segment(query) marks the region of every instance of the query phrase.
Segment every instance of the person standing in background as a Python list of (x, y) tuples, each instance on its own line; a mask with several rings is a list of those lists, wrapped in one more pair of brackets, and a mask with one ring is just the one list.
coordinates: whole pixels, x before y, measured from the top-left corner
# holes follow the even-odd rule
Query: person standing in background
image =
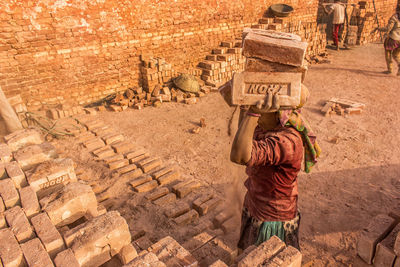
[(340, 0), (334, 0), (334, 3), (330, 4), (324, 4), (322, 5), (324, 9), (325, 13), (329, 14), (333, 13), (333, 18), (332, 22), (333, 26), (333, 34), (332, 32), (333, 42), (334, 46), (336, 46), (336, 50), (339, 50), (339, 32), (342, 27), (343, 27), (345, 20), (345, 5), (341, 3), (340, 4)]
[(386, 39), (384, 40), (385, 56), (388, 70), (384, 72), (388, 74), (393, 74), (393, 59), (398, 63), (398, 69), (397, 76), (400, 76), (400, 5), (398, 5), (396, 9), (396, 13), (390, 18), (387, 26), (385, 29), (387, 33)]

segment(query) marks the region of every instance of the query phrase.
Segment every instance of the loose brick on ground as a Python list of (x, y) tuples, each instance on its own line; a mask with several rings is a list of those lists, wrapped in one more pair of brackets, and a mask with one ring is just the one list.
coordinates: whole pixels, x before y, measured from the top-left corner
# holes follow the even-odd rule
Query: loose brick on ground
[(114, 152), (112, 148), (110, 147), (112, 146), (107, 145), (105, 146), (104, 146), (100, 148), (93, 150), (92, 153), (96, 156), (100, 153), (104, 152), (102, 151), (112, 150)]
[(93, 133), (89, 132), (85, 132), (83, 133), (79, 135), (78, 135), (76, 140), (80, 143), (83, 143), (87, 141), (92, 140), (96, 137), (95, 136)]
[(60, 252), (64, 249), (64, 242), (60, 234), (50, 220), (46, 213), (41, 213), (31, 218), (32, 227), (33, 226), (38, 237), (41, 241), (49, 255), (53, 258)]
[(25, 266), (25, 260), (23, 256), (23, 253), (11, 229), (7, 228), (5, 229), (0, 230), (0, 259), (4, 267), (12, 266), (13, 267)]
[(24, 173), (17, 162), (15, 161), (13, 161), (6, 164), (5, 163), (5, 167), (8, 177), (13, 180), (14, 184), (15, 184), (16, 188), (21, 188), (27, 186), (27, 181)]
[(35, 191), (38, 195), (39, 198), (43, 196), (47, 195), (53, 191), (52, 188), (53, 187), (60, 184), (65, 185), (69, 183), (77, 181), (73, 160), (68, 158), (60, 158), (58, 159), (50, 160), (40, 164), (32, 172), (32, 173), (27, 175), (27, 179), (29, 184)]
[(177, 193), (178, 188), (184, 187), (185, 186), (189, 184), (189, 183), (193, 181), (194, 180), (186, 180), (182, 181), (177, 181), (177, 183), (175, 183), (172, 187), (172, 192)]
[(185, 185), (176, 189), (176, 193), (179, 198), (183, 198), (184, 197), (190, 193), (195, 189), (199, 188), (201, 186), (200, 182), (194, 180)]
[(236, 228), (240, 223), (236, 218), (232, 217), (224, 222), (221, 226), (221, 228), (224, 232), (226, 234), (230, 232)]
[(112, 162), (120, 160), (124, 160), (124, 159), (123, 155), (118, 154), (114, 154), (113, 156), (105, 158), (102, 160), (107, 164), (108, 164)]
[(286, 248), (275, 257), (272, 259), (270, 263), (268, 263), (268, 266), (275, 267), (301, 267), (302, 255), (297, 249), (291, 246), (289, 246)]
[(113, 161), (108, 163), (108, 166), (110, 170), (113, 170), (121, 168), (127, 166), (129, 163), (130, 162), (126, 159), (121, 159), (119, 160)]
[(174, 219), (174, 222), (178, 225), (184, 225), (192, 223), (195, 219), (198, 219), (199, 215), (196, 211), (192, 209), (188, 212)]
[(130, 161), (129, 159), (130, 163), (138, 165), (138, 162), (145, 160), (151, 159), (150, 158), (149, 154), (145, 153), (147, 154), (143, 154), (130, 159)]
[(104, 123), (102, 121), (98, 120), (93, 120), (91, 121), (85, 122), (84, 124), (87, 128), (89, 130), (93, 130), (97, 128), (105, 127)]
[(148, 193), (145, 197), (147, 200), (152, 201), (160, 198), (168, 194), (169, 193), (169, 189), (165, 187), (159, 187), (153, 191)]
[(20, 199), (22, 207), (23, 210), (28, 218), (29, 218), (36, 214), (40, 212), (40, 207), (37, 196), (35, 192), (31, 186), (26, 186), (28, 187), (21, 188), (19, 191)]
[(132, 232), (131, 233), (132, 240), (136, 240), (145, 235), (147, 233), (142, 229), (138, 230), (135, 230)]
[(131, 180), (135, 179), (141, 176), (142, 174), (143, 176), (143, 172), (142, 170), (138, 168), (128, 172), (121, 175), (120, 174), (120, 179), (124, 179)]
[(153, 161), (154, 160), (158, 158), (154, 157), (147, 157), (145, 158), (144, 158), (140, 160), (136, 161), (136, 163), (135, 163), (138, 167), (142, 168), (143, 165)]
[(5, 211), (4, 213), (7, 223), (17, 239), (20, 243), (24, 242), (35, 237), (35, 235), (31, 226), (26, 216), (21, 207), (17, 206), (14, 207)]
[[(230, 246), (220, 238), (217, 236), (208, 242), (203, 246), (192, 252), (193, 256), (199, 261), (199, 266), (207, 266), (213, 263), (219, 259), (230, 265), (233, 261), (237, 254), (237, 250), (236, 246)], [(258, 265), (252, 265), (253, 267)]]
[(201, 216), (205, 215), (209, 212), (216, 209), (218, 206), (218, 205), (222, 203), (222, 201), (220, 198), (216, 197), (212, 198), (203, 203), (199, 206), (197, 211), (198, 211)]
[(224, 222), (228, 220), (228, 219), (232, 217), (232, 214), (225, 212), (219, 212), (221, 213), (217, 214), (213, 220), (214, 225), (217, 229), (217, 227), (221, 227)]
[(124, 153), (125, 157), (125, 158), (130, 159), (128, 160), (133, 159), (139, 156), (145, 155), (147, 158), (149, 155), (149, 153), (145, 150), (141, 148), (139, 148), (139, 149)]
[(175, 171), (171, 171), (157, 178), (158, 183), (161, 185), (165, 185), (170, 183), (180, 178), (180, 173), (178, 171), (174, 170)]
[(175, 240), (172, 237), (168, 236), (157, 242), (151, 246), (148, 250), (153, 253), (163, 262), (168, 266), (197, 266), (197, 262), (195, 258), (184, 248)]
[(147, 250), (152, 244), (152, 243), (146, 235), (140, 237), (135, 240), (134, 240), (133, 244), (135, 248), (138, 251), (143, 250)]
[(110, 144), (118, 142), (124, 141), (124, 138), (122, 134), (117, 134), (113, 133), (115, 134), (110, 134), (102, 137), (102, 138), (106, 144)]
[(81, 235), (81, 229), (84, 229), (85, 225), (85, 223), (81, 224), (80, 224), (71, 229), (67, 226), (60, 228), (60, 232), (62, 235), (65, 245), (69, 248), (70, 248), (74, 240), (77, 236)]
[(7, 163), (11, 161), (12, 159), (12, 153), (10, 149), (7, 144), (0, 144), (0, 163)]
[(238, 267), (252, 267), (261, 265), (265, 262), (269, 261), (285, 248), (285, 243), (276, 236), (273, 236), (268, 240), (259, 245), (257, 248), (252, 251), (238, 263)]
[(182, 215), (190, 210), (190, 206), (186, 201), (180, 200), (166, 207), (165, 210), (164, 214), (169, 218), (175, 218)]
[(45, 142), (38, 145), (31, 145), (23, 148), (14, 153), (14, 159), (18, 162), (20, 166), (24, 171), (29, 169), (38, 164), (58, 157), (55, 147), (49, 143)]
[(77, 232), (79, 233), (74, 239), (70, 247), (79, 263), (83, 266), (98, 266), (109, 260), (113, 256), (120, 252), (123, 247), (131, 243), (131, 237), (128, 225), (123, 217), (116, 211), (111, 211), (103, 215), (96, 217), (85, 223), (83, 227)]
[(4, 137), (5, 140), (9, 148), (12, 152), (14, 152), (20, 149), (29, 145), (38, 144), (42, 144), (43, 140), (39, 132), (33, 129), (24, 129), (12, 133)]
[(396, 224), (398, 225), (391, 231), (387, 237), (385, 237), (382, 241), (377, 244), (375, 256), (373, 260), (374, 266), (391, 266), (395, 263), (396, 255), (394, 249), (396, 238), (400, 232), (400, 224)]
[(238, 256), (235, 260), (235, 262), (236, 264), (242, 260), (244, 258), (252, 251), (258, 247), (256, 245), (252, 245), (248, 247), (239, 255)]
[(97, 152), (94, 152), (92, 153), (100, 159), (104, 159), (114, 156), (115, 154), (114, 150), (109, 147), (107, 147), (107, 148)]
[(204, 219), (204, 216), (202, 220), (201, 218), (198, 223), (193, 229), (194, 233), (198, 234), (203, 232), (209, 229), (212, 229), (213, 227), (213, 223), (208, 219)]
[(21, 243), (21, 248), (22, 250), (27, 263), (30, 267), (54, 267), (54, 266), (48, 254), (42, 244), (38, 238), (36, 238), (29, 241), (22, 244)]
[(131, 186), (135, 188), (136, 187), (150, 181), (152, 181), (152, 177), (146, 174), (145, 174), (141, 176), (140, 177), (130, 181), (131, 182), (129, 182)]
[(101, 137), (114, 133), (115, 131), (111, 128), (107, 126), (102, 126), (104, 127), (97, 128), (92, 130), (93, 134), (94, 132), (96, 136)]
[(135, 145), (132, 143), (128, 141), (122, 141), (114, 143), (111, 145), (115, 152), (119, 154), (124, 154), (135, 149)]
[(75, 257), (71, 249), (67, 249), (63, 251), (59, 253), (58, 253), (54, 260), (55, 266), (58, 267), (80, 267), (79, 263)]
[(194, 209), (198, 211), (199, 211), (201, 205), (207, 201), (215, 197), (213, 193), (206, 193), (204, 194), (203, 194), (196, 196), (196, 198), (193, 202), (192, 204)]
[(97, 202), (96, 197), (90, 186), (76, 182), (67, 185), (59, 191), (52, 194), (45, 198), (40, 201), (41, 205), (43, 203), (42, 207), (47, 213), (49, 217), (53, 224), (59, 227), (69, 224), (84, 216), (87, 213), (93, 214), (95, 216), (97, 213)]
[(121, 175), (127, 173), (136, 169), (137, 169), (137, 166), (134, 164), (129, 164), (129, 165), (116, 169), (117, 173), (119, 173)]
[(166, 205), (168, 204), (176, 201), (176, 195), (174, 193), (170, 193), (166, 195), (153, 201), (154, 204), (162, 206), (162, 205)]
[(136, 250), (132, 244), (131, 244), (124, 246), (118, 254), (117, 254), (122, 264), (127, 264), (137, 257), (138, 255)]
[(102, 192), (98, 194), (96, 194), (96, 198), (98, 202), (101, 202), (106, 200), (110, 198), (111, 196), (111, 194), (107, 191), (103, 191), (105, 192)]
[(381, 241), (395, 226), (397, 222), (396, 220), (386, 215), (381, 214), (376, 216), (372, 219), (367, 227), (361, 233), (357, 242), (357, 253), (363, 260), (369, 264), (371, 264), (373, 258), (375, 254), (375, 250), (377, 243)]
[(176, 169), (174, 168), (176, 167), (170, 166), (166, 167), (164, 167), (160, 169), (150, 173), (150, 175), (154, 178), (152, 179), (157, 179), (163, 175), (164, 175)]
[(139, 193), (144, 192), (148, 192), (152, 190), (158, 186), (158, 185), (157, 181), (153, 180), (147, 182), (142, 184), (135, 187), (134, 188), (135, 191)]
[(6, 179), (0, 180), (0, 196), (3, 200), (4, 204), (7, 209), (19, 204), (20, 200), (19, 195), (12, 180), (8, 178), (9, 179)]
[(215, 235), (208, 232), (203, 232), (193, 237), (183, 244), (183, 247), (189, 251), (193, 251), (203, 246), (214, 238), (215, 238)]
[(158, 259), (156, 255), (152, 253), (146, 252), (137, 257), (132, 261), (128, 264), (123, 266), (124, 267), (136, 267), (141, 266), (162, 267), (166, 267), (166, 265)]
[(138, 165), (145, 173), (147, 173), (153, 170), (154, 170), (158, 167), (160, 167), (162, 163), (161, 159), (153, 159), (152, 161), (145, 163), (141, 164), (140, 162)]
[(84, 147), (90, 151), (93, 151), (97, 149), (101, 148), (105, 146), (105, 144), (101, 138), (96, 138), (86, 141), (83, 143)]

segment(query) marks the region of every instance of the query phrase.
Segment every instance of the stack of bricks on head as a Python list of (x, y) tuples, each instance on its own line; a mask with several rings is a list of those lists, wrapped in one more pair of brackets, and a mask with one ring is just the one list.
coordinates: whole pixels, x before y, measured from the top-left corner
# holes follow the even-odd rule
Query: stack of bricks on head
[[(91, 187), (78, 179), (75, 172), (75, 164), (71, 159), (58, 157), (53, 145), (44, 141), (39, 131), (33, 128), (27, 128), (4, 137), (5, 142), (0, 145), (0, 266), (9, 267), (23, 266), (38, 267), (54, 266), (59, 267), (73, 267), (77, 266), (96, 267), (111, 261), (119, 260), (120, 266), (199, 266), (198, 262), (189, 250), (190, 245), (199, 245), (196, 235), (185, 247), (169, 236), (165, 237), (141, 251), (137, 251), (126, 220), (116, 211), (108, 211), (97, 202), (96, 196)], [(237, 266), (300, 266), (301, 254), (295, 248), (285, 246), (283, 242), (275, 237), (258, 247), (252, 246), (236, 259)], [(211, 250), (214, 243), (221, 247), (222, 241), (217, 237), (211, 237), (206, 245)], [(227, 266), (223, 261), (219, 260), (208, 266), (218, 267)], [(197, 210), (202, 211), (204, 198), (196, 202)], [(224, 225), (231, 221), (228, 217), (220, 218)]]
[(361, 231), (357, 244), (357, 252), (360, 258), (368, 264), (372, 264), (377, 267), (400, 267), (400, 211), (395, 211), (388, 214), (380, 214), (371, 219), (369, 225)]
[(278, 95), (281, 106), (296, 107), (300, 101), (301, 84), (304, 80), (308, 68), (306, 63), (305, 56), (307, 49), (307, 42), (302, 42), (300, 37), (294, 34), (280, 32), (268, 30), (245, 28), (243, 35), (243, 54), (246, 58), (244, 72), (235, 74), (232, 80), (223, 85), (219, 90), (229, 105), (255, 105), (258, 100), (265, 100), (266, 95), (273, 94)]

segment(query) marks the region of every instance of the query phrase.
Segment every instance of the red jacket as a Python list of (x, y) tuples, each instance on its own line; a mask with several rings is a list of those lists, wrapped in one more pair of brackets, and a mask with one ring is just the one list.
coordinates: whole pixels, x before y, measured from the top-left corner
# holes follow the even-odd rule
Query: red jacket
[(297, 176), (300, 170), (304, 153), (302, 137), (298, 131), (291, 127), (280, 127), (271, 131), (264, 131), (258, 126), (255, 131), (251, 158), (247, 165), (246, 172), (248, 175), (245, 185), (248, 191), (245, 197), (244, 205), (248, 209), (251, 216), (263, 221), (285, 221), (293, 219), (296, 216), (298, 192)]

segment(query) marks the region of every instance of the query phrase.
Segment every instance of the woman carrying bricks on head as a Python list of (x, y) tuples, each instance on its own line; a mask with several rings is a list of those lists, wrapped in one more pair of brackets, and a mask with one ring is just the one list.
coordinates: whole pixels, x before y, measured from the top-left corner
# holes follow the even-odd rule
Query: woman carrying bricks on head
[[(299, 248), (299, 241), (298, 232), (300, 221), (300, 214), (297, 207), (298, 193), (297, 175), (300, 172), (304, 154), (305, 171), (309, 172), (320, 153), (320, 149), (310, 128), (300, 113), (300, 109), (288, 110), (280, 110), (277, 95), (265, 102), (269, 104), (241, 110), (239, 125), (231, 150), (231, 161), (247, 166), (246, 171), (248, 178), (245, 183), (247, 190), (243, 206), (240, 239), (237, 247), (243, 250), (252, 245), (258, 245), (275, 235), (287, 244)], [(301, 100), (298, 108), (304, 105), (309, 94), (306, 87), (302, 86)]]
[(396, 9), (396, 13), (390, 18), (386, 29), (387, 31), (387, 37), (384, 42), (385, 54), (386, 61), (388, 70), (384, 73), (391, 74), (393, 73), (393, 58), (397, 62), (398, 66), (398, 70), (397, 75), (400, 76), (400, 5), (398, 5)]

